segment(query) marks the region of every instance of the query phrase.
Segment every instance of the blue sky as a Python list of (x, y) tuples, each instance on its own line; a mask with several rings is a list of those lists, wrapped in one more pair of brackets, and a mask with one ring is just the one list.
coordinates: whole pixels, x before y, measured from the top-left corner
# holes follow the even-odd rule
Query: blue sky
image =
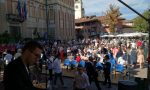
[[(121, 14), (122, 12), (122, 16), (120, 17), (123, 17), (128, 20), (130, 20), (136, 17), (138, 15), (136, 14), (121, 3), (117, 0), (83, 0), (83, 6), (85, 10), (85, 15), (91, 16), (89, 15), (95, 15), (99, 16), (104, 15), (104, 12), (109, 9), (109, 5), (112, 4), (118, 6), (120, 9)], [(121, 0), (124, 2), (140, 13), (142, 14), (143, 12), (144, 11), (148, 9), (150, 9), (150, 0)]]

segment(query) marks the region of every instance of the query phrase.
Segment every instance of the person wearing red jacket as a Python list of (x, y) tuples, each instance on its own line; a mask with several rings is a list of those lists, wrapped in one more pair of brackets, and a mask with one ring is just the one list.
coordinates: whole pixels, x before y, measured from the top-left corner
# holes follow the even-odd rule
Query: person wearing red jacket
[(80, 55), (78, 54), (77, 53), (76, 59), (77, 63), (79, 63), (81, 59)]

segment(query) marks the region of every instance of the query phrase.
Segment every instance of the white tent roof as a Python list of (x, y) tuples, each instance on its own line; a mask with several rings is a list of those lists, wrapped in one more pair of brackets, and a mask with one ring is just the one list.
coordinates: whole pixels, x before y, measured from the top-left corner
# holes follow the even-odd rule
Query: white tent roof
[(138, 32), (134, 33), (130, 33), (118, 34), (117, 37), (135, 37), (148, 36), (148, 33), (145, 33)]
[(117, 37), (114, 35), (102, 35), (104, 36), (100, 36), (103, 37)]
[(149, 36), (149, 34), (147, 33), (138, 32), (134, 33), (126, 33), (115, 35), (104, 35), (100, 37), (136, 37)]

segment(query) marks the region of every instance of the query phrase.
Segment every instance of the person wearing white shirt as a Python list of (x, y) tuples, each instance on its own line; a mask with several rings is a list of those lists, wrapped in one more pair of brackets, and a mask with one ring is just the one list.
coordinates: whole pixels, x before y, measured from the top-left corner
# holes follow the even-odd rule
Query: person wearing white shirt
[(10, 50), (8, 50), (6, 56), (5, 54), (4, 60), (6, 65), (10, 63), (11, 62), (13, 57)]
[(52, 76), (53, 72), (52, 68), (53, 70), (53, 64), (54, 56), (51, 54), (50, 54), (48, 59), (47, 60), (48, 64), (47, 62), (48, 66), (49, 74), (49, 80), (52, 81)]
[(79, 65), (78, 67), (78, 71), (75, 73), (74, 82), (74, 90), (87, 90), (87, 87), (88, 89), (90, 85), (88, 76), (83, 70), (84, 68), (83, 67)]
[(18, 49), (16, 54), (14, 56), (14, 60), (19, 57), (21, 56), (21, 54), (22, 50), (20, 49)]
[(118, 64), (125, 65), (125, 61), (122, 56), (118, 58)]
[(62, 78), (62, 73), (61, 62), (61, 58), (60, 60), (59, 55), (58, 53), (55, 57), (54, 62), (53, 60), (53, 64), (54, 78), (54, 87), (57, 88), (56, 83), (58, 76), (60, 80), (62, 85), (64, 86), (64, 82)]

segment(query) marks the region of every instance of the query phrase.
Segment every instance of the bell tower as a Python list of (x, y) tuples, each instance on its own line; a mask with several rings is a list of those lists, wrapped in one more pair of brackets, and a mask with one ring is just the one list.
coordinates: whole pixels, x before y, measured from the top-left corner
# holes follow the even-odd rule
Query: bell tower
[(82, 0), (74, 0), (75, 4), (74, 3), (75, 13), (75, 19), (78, 19), (83, 17), (84, 15), (84, 11), (83, 4)]

